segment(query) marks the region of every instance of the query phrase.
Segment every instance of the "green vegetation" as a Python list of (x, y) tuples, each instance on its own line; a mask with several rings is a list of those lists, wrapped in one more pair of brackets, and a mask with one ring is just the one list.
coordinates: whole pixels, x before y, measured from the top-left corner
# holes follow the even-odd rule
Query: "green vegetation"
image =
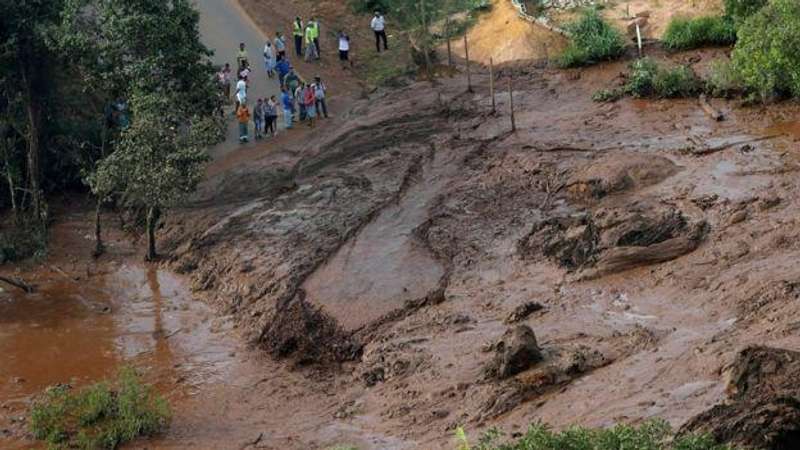
[(709, 76), (706, 80), (706, 85), (705, 89), (708, 94), (714, 97), (730, 98), (742, 94), (745, 90), (744, 83), (740, 75), (734, 68), (732, 63), (727, 60), (714, 60), (711, 64)]
[(652, 58), (642, 58), (632, 62), (626, 84), (621, 88), (610, 90), (600, 90), (593, 95), (593, 100), (600, 102), (614, 101), (626, 95), (630, 95), (639, 98), (675, 98), (695, 96), (701, 92), (703, 87), (702, 82), (689, 67), (681, 66), (666, 69), (660, 67)]
[(738, 24), (744, 21), (751, 16), (756, 13), (762, 8), (767, 5), (768, 0), (724, 0), (725, 16), (731, 19)]
[(98, 383), (75, 392), (64, 386), (51, 387), (41, 400), (32, 405), (30, 421), (31, 431), (35, 438), (47, 442), (51, 449), (77, 448), (86, 450), (113, 449), (140, 436), (151, 436), (165, 429), (168, 425), (170, 418), (169, 408), (165, 400), (155, 392), (153, 388), (143, 383), (132, 368), (122, 370), (113, 387), (107, 382)]
[[(113, 154), (122, 140), (123, 130), (138, 120), (139, 114), (131, 100), (135, 95), (152, 94), (168, 99), (173, 127), (184, 129), (189, 123), (211, 117), (220, 104), (209, 50), (201, 44), (198, 30), (199, 16), (191, 0), (52, 0), (48, 1), (3, 1), (3, 14), (0, 18), (0, 211), (8, 210), (11, 214), (0, 232), (3, 259), (19, 259), (43, 253), (47, 226), (50, 220), (46, 200), (49, 193), (86, 190), (89, 175), (99, 167), (101, 161)], [(98, 212), (104, 202), (125, 206), (130, 204), (123, 189), (98, 193)], [(16, 240), (17, 230), (27, 230), (35, 226), (37, 239)], [(178, 191), (186, 186), (181, 180), (175, 180)]]
[(553, 432), (547, 426), (540, 424), (532, 425), (524, 436), (513, 442), (500, 443), (503, 439), (502, 433), (494, 429), (485, 434), (475, 445), (470, 445), (463, 429), (456, 430), (456, 449), (461, 450), (618, 450), (625, 449), (648, 450), (731, 450), (728, 446), (716, 444), (710, 436), (692, 435), (673, 437), (669, 424), (660, 420), (652, 420), (638, 426), (620, 425), (607, 429), (592, 429), (580, 427), (573, 427), (560, 432)]
[(777, 96), (785, 96), (800, 97), (800, 3), (795, 0), (773, 0), (745, 21), (739, 28), (739, 39), (732, 55), (734, 69), (740, 76), (747, 89), (754, 95), (765, 101)]
[(624, 53), (625, 42), (621, 33), (603, 19), (597, 10), (592, 8), (583, 12), (581, 18), (569, 24), (565, 28), (570, 38), (570, 42), (559, 59), (562, 67), (573, 67), (589, 65), (606, 60), (615, 59)]
[(733, 45), (736, 41), (736, 30), (733, 21), (726, 17), (705, 16), (696, 18), (675, 18), (669, 24), (663, 37), (664, 46), (672, 50), (683, 50), (716, 45)]

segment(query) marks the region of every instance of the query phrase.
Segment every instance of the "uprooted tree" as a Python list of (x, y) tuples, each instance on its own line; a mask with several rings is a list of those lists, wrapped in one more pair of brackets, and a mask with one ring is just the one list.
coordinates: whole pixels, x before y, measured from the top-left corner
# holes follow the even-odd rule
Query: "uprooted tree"
[(156, 246), (156, 230), (159, 222), (167, 210), (177, 205), (194, 191), (204, 174), (205, 163), (210, 159), (205, 149), (222, 138), (222, 129), (215, 117), (187, 116), (187, 111), (177, 107), (176, 102), (161, 94), (143, 93), (133, 93), (130, 101), (133, 118), (130, 126), (122, 132), (114, 152), (99, 163), (97, 169), (88, 179), (93, 192), (101, 199), (117, 198), (124, 207), (146, 210), (147, 260), (152, 261), (157, 257)]

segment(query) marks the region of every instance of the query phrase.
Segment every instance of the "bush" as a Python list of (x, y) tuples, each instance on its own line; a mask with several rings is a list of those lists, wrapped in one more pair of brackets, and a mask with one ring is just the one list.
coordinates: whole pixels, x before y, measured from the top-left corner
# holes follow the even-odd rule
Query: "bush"
[(596, 9), (588, 9), (583, 13), (582, 17), (575, 22), (566, 25), (565, 29), (570, 37), (570, 42), (560, 58), (560, 64), (564, 67), (574, 67), (587, 65), (616, 58), (622, 55), (624, 51), (625, 41), (620, 32), (604, 21)]
[(670, 69), (662, 70), (658, 71), (653, 81), (653, 88), (656, 96), (660, 98), (669, 98), (690, 97), (696, 95), (701, 89), (701, 83), (692, 70), (686, 66), (681, 66)]
[(739, 29), (739, 40), (732, 54), (733, 67), (741, 77), (745, 86), (755, 94), (766, 100), (775, 96), (789, 96), (800, 97), (800, 3), (796, 0), (772, 0), (769, 4), (745, 21)]
[(670, 21), (663, 37), (663, 42), (668, 49), (675, 50), (683, 50), (716, 45), (733, 45), (736, 41), (736, 32), (733, 20), (723, 17), (706, 16), (695, 18), (675, 18)]
[(716, 444), (711, 437), (703, 435), (691, 435), (672, 438), (670, 426), (665, 421), (653, 420), (638, 426), (619, 425), (608, 429), (593, 429), (578, 427), (569, 428), (561, 432), (553, 432), (545, 425), (537, 424), (530, 427), (527, 433), (515, 442), (500, 444), (502, 434), (493, 429), (474, 446), (469, 446), (463, 433), (457, 433), (458, 448), (465, 450), (609, 450), (629, 449), (650, 450), (731, 450), (726, 446)]
[(658, 65), (651, 58), (641, 58), (632, 63), (630, 68), (631, 70), (625, 89), (626, 93), (638, 97), (648, 97), (654, 95), (654, 80), (658, 72)]
[(768, 0), (724, 0), (725, 15), (737, 23), (741, 23), (742, 22), (752, 15), (756, 13), (768, 3)]
[(114, 391), (107, 382), (98, 383), (76, 392), (71, 391), (68, 386), (59, 386), (48, 389), (43, 399), (34, 403), (31, 412), (31, 430), (34, 437), (47, 442), (51, 448), (110, 449), (141, 436), (149, 436), (163, 430), (169, 422), (170, 413), (166, 401), (154, 391), (151, 386), (143, 384), (132, 369), (123, 369), (116, 382)]
[(389, 9), (391, 3), (387, 0), (349, 0), (350, 7), (354, 12), (359, 13), (372, 13), (377, 10), (386, 13)]
[(710, 72), (706, 84), (705, 89), (708, 94), (715, 97), (731, 98), (744, 92), (745, 90), (741, 76), (736, 71), (730, 61), (724, 60), (715, 60), (711, 63)]

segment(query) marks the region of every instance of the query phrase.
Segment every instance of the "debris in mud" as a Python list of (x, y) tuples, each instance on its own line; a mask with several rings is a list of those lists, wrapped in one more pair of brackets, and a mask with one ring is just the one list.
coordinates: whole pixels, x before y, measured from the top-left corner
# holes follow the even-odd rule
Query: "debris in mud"
[(749, 347), (739, 353), (729, 372), (728, 401), (717, 405), (693, 418), (681, 429), (681, 433), (709, 432), (719, 441), (745, 447), (772, 450), (794, 449), (800, 445), (800, 387), (796, 384), (800, 374), (800, 352), (767, 347)]
[(479, 410), (476, 420), (482, 422), (499, 416), (512, 410), (521, 404), (532, 400), (556, 388), (563, 386), (595, 369), (602, 367), (612, 362), (600, 352), (584, 346), (579, 346), (573, 349), (550, 349), (544, 362), (537, 367), (496, 386), (495, 391)]
[(527, 302), (523, 304), (518, 306), (508, 315), (504, 321), (506, 324), (510, 324), (518, 322), (523, 320), (535, 312), (542, 310), (544, 306), (537, 302)]
[(613, 154), (591, 161), (588, 165), (574, 173), (567, 182), (567, 190), (571, 197), (585, 200), (602, 198), (608, 195), (655, 185), (677, 173), (681, 169), (670, 160), (660, 156), (632, 154), (621, 156), (617, 154)]
[(528, 325), (520, 325), (508, 329), (496, 346), (494, 357), (484, 369), (485, 378), (505, 379), (524, 371), (531, 367), (543, 359), (542, 353), (537, 343), (533, 330)]
[(681, 211), (672, 208), (659, 210), (651, 205), (641, 204), (626, 208), (602, 208), (592, 214), (585, 214), (547, 219), (534, 226), (532, 231), (517, 244), (523, 259), (535, 259), (539, 253), (570, 271), (583, 270), (581, 278), (591, 278), (627, 270), (634, 267), (668, 261), (695, 250), (708, 232), (705, 221), (690, 224)]

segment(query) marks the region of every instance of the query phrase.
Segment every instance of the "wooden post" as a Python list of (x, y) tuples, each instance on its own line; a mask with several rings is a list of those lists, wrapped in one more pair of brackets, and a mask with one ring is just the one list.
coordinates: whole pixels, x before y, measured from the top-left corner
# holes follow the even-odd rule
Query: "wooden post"
[(516, 131), (515, 115), (514, 108), (513, 95), (512, 80), (512, 76), (509, 76), (508, 81), (508, 85), (510, 104), (510, 112), (512, 132)]
[(450, 17), (449, 13), (446, 18), (446, 22), (445, 27), (446, 31), (445, 32), (447, 43), (448, 68), (452, 69), (452, 52), (451, 48)]
[(493, 58), (490, 57), (490, 81), (489, 79), (490, 87), (490, 91), (492, 107), (492, 113), (494, 114), (496, 111), (496, 101), (495, 97), (494, 78), (493, 62)]
[(464, 35), (464, 44), (466, 63), (466, 67), (468, 86), (468, 92), (473, 92), (471, 81), (470, 62), (468, 49), (468, 45), (467, 32)]

